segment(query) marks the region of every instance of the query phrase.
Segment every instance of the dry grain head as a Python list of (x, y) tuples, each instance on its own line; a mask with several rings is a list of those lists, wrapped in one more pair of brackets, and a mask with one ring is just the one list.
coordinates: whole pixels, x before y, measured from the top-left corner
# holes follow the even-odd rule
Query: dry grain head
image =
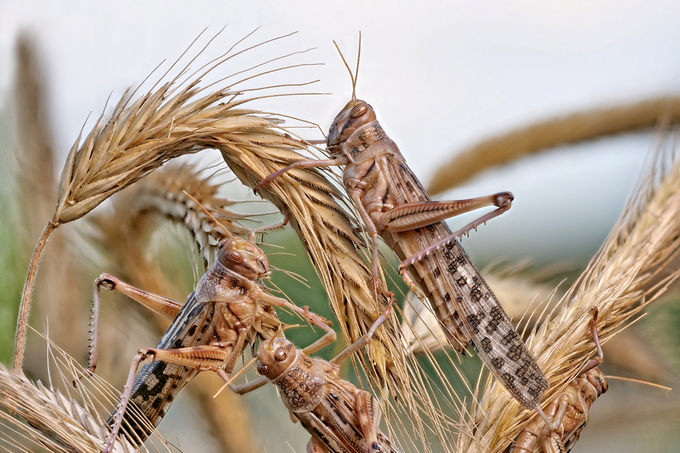
[[(544, 405), (564, 390), (595, 351), (594, 344), (589, 329), (590, 309), (596, 307), (599, 311), (597, 330), (603, 344), (631, 321), (645, 306), (658, 298), (678, 275), (678, 269), (667, 267), (680, 250), (680, 162), (674, 142), (670, 150), (667, 143), (661, 143), (652, 159), (653, 163), (629, 201), (620, 219), (598, 253), (578, 280), (532, 334), (527, 343), (552, 384), (543, 399)], [(480, 404), (474, 405), (463, 421), (465, 427), (459, 437), (456, 449), (462, 452), (503, 451), (529, 422), (533, 415), (508, 398), (497, 383), (488, 381), (483, 385)]]

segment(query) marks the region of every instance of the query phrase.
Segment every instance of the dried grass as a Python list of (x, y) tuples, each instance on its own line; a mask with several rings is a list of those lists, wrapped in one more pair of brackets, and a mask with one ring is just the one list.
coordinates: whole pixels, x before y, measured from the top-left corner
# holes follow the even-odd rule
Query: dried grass
[[(605, 342), (635, 319), (646, 306), (660, 296), (677, 276), (677, 271), (665, 268), (680, 250), (680, 160), (662, 144), (654, 158), (652, 167), (629, 202), (620, 220), (600, 250), (579, 279), (564, 296), (554, 310), (546, 315), (542, 324), (530, 336), (526, 344), (552, 384), (543, 402), (551, 401), (575, 376), (584, 364), (594, 353), (594, 345), (589, 331), (590, 309), (596, 306), (600, 313), (597, 327), (601, 341)], [(520, 407), (498, 383), (489, 379), (480, 388), (481, 400), (472, 406), (464, 421), (464, 428), (459, 437), (455, 450), (468, 452), (485, 451), (500, 452), (506, 448), (535, 414)]]
[[(127, 90), (115, 107), (109, 119), (105, 121), (103, 113), (81, 144), (81, 135), (77, 139), (70, 152), (62, 173), (58, 191), (57, 207), (52, 218), (46, 225), (34, 251), (22, 295), (15, 346), (14, 370), (19, 372), (22, 368), (29, 308), (38, 262), (48, 238), (54, 229), (63, 224), (81, 218), (107, 198), (147, 175), (174, 157), (197, 152), (211, 146), (215, 134), (230, 144), (231, 149), (244, 151), (266, 147), (268, 143), (287, 144), (288, 147), (301, 147), (298, 142), (286, 138), (275, 129), (279, 120), (264, 116), (259, 111), (243, 108), (245, 103), (268, 96), (244, 97), (237, 85), (264, 73), (258, 74), (218, 87), (212, 85), (200, 86), (202, 78), (247, 49), (232, 53), (235, 46), (226, 53), (194, 72), (189, 73), (189, 65), (195, 61), (196, 56), (168, 82), (159, 82), (146, 94), (135, 99), (136, 91)], [(222, 79), (223, 81), (247, 71), (238, 71)], [(272, 71), (281, 71), (290, 68), (278, 67)], [(258, 44), (253, 47), (267, 44), (270, 40)], [(297, 84), (304, 87), (310, 82)]]
[[(75, 390), (70, 384), (81, 368), (79, 364), (48, 339), (48, 353), (51, 358), (57, 371), (56, 379), (65, 384), (66, 393), (55, 388), (51, 381), (47, 387), (40, 382), (32, 382), (22, 375), (11, 372), (0, 364), (0, 409), (0, 424), (3, 428), (0, 438), (0, 448), (13, 452), (28, 452), (44, 449), (55, 452), (80, 452), (95, 453), (101, 451), (109, 435), (106, 425), (98, 413), (100, 410), (109, 411), (121, 395), (102, 380), (91, 380), (87, 388), (81, 385)], [(124, 441), (116, 443), (114, 451), (122, 453), (141, 451), (149, 452), (145, 447), (139, 450)], [(170, 450), (166, 442), (155, 433), (155, 451), (179, 451), (175, 448)]]
[[(22, 367), (25, 331), (32, 288), (40, 255), (51, 232), (61, 224), (81, 218), (107, 198), (143, 178), (171, 158), (209, 148), (220, 150), (227, 164), (244, 184), (252, 188), (265, 176), (303, 157), (298, 151), (306, 150), (306, 145), (279, 128), (281, 121), (271, 115), (244, 108), (244, 104), (258, 98), (244, 98), (235, 83), (221, 87), (199, 85), (202, 77), (229, 61), (235, 55), (231, 51), (194, 73), (188, 74), (188, 65), (167, 83), (158, 82), (147, 94), (135, 99), (135, 92), (127, 92), (116, 105), (110, 119), (99, 118), (93, 129), (82, 142), (79, 137), (71, 150), (61, 178), (56, 211), (46, 226), (35, 250), (26, 280), (18, 324), (14, 371), (20, 371)], [(278, 179), (275, 183), (261, 190), (260, 194), (287, 215), (311, 258), (348, 342), (353, 342), (367, 332), (388, 301), (374, 293), (372, 282), (372, 273), (366, 262), (363, 237), (358, 231), (356, 217), (347, 210), (343, 195), (326, 170), (295, 170)], [(379, 330), (361, 363), (370, 383), (380, 391), (385, 390), (398, 398), (396, 405), (411, 412), (411, 417), (394, 428), (420, 449), (430, 450), (428, 445), (421, 445), (429, 429), (445, 443), (450, 433), (439, 406), (428, 394), (429, 380), (412, 359), (406, 357), (395, 313)]]

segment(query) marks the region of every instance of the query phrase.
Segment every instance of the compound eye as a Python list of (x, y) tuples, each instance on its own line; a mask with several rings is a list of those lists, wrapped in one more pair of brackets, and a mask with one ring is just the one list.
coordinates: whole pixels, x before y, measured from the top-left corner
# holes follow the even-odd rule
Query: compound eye
[(246, 260), (245, 259), (241, 254), (236, 251), (232, 249), (229, 249), (225, 254), (225, 258), (229, 261), (236, 264), (240, 264), (244, 262)]
[(368, 109), (366, 105), (362, 104), (358, 104), (351, 109), (350, 116), (352, 118), (358, 118), (362, 116), (366, 113)]
[(268, 373), (268, 367), (265, 365), (258, 365), (257, 367), (257, 371), (260, 375), (264, 375)]
[(287, 352), (285, 347), (280, 347), (276, 349), (275, 356), (274, 356), (276, 360), (280, 362), (286, 360), (287, 356)]

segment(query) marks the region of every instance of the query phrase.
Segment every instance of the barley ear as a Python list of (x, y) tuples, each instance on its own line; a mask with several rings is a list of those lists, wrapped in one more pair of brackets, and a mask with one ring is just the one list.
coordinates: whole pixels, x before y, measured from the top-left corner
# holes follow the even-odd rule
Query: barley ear
[[(256, 146), (258, 136), (249, 136), (248, 132), (255, 130), (260, 132), (276, 126), (275, 121), (257, 116), (258, 112), (244, 108), (244, 104), (257, 98), (243, 96), (246, 91), (236, 88), (239, 84), (262, 74), (289, 69), (296, 66), (282, 67), (242, 79), (225, 86), (198, 86), (203, 76), (228, 62), (234, 56), (227, 53), (187, 77), (188, 66), (180, 70), (179, 75), (164, 83), (159, 82), (146, 94), (135, 99), (136, 92), (126, 91), (114, 108), (110, 119), (104, 121), (104, 113), (99, 117), (92, 130), (81, 143), (82, 132), (72, 147), (62, 173), (54, 216), (47, 224), (32, 256), (22, 296), (17, 326), (13, 369), (19, 373), (22, 369), (26, 331), (32, 290), (41, 253), (52, 231), (60, 225), (81, 218), (110, 196), (141, 179), (170, 159), (211, 147), (216, 133), (235, 148)], [(286, 87), (303, 86), (311, 82), (296, 84), (285, 84)], [(222, 81), (241, 73), (237, 71)], [(277, 87), (261, 87), (268, 90)], [(255, 46), (266, 44), (269, 40)]]
[[(677, 267), (668, 268), (680, 251), (680, 160), (676, 149), (669, 150), (668, 144), (661, 143), (652, 159), (652, 164), (628, 203), (619, 221), (599, 251), (576, 283), (570, 288), (554, 310), (548, 313), (527, 340), (527, 345), (550, 382), (550, 388), (546, 393), (543, 403), (551, 401), (572, 381), (595, 352), (589, 325), (592, 317), (590, 310), (594, 307), (598, 308), (597, 329), (602, 344), (630, 324), (647, 305), (660, 297), (680, 273)], [(458, 440), (457, 451), (476, 452), (486, 451), (503, 452), (536, 413), (522, 408), (509, 395), (498, 382), (487, 380), (478, 405), (474, 405), (463, 421), (464, 428)]]

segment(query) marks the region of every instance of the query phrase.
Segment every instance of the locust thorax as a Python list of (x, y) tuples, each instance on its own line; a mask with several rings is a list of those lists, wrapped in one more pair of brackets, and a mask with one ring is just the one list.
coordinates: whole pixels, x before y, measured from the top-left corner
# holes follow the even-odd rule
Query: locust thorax
[(295, 362), (296, 356), (296, 349), (293, 343), (280, 336), (277, 336), (261, 343), (258, 349), (258, 365), (257, 369), (259, 374), (266, 376), (270, 380), (274, 380), (287, 370)]
[(218, 247), (218, 260), (223, 266), (232, 271), (249, 280), (257, 280), (269, 277), (269, 270), (267, 257), (261, 249), (251, 242), (240, 238), (230, 238), (221, 241)]

